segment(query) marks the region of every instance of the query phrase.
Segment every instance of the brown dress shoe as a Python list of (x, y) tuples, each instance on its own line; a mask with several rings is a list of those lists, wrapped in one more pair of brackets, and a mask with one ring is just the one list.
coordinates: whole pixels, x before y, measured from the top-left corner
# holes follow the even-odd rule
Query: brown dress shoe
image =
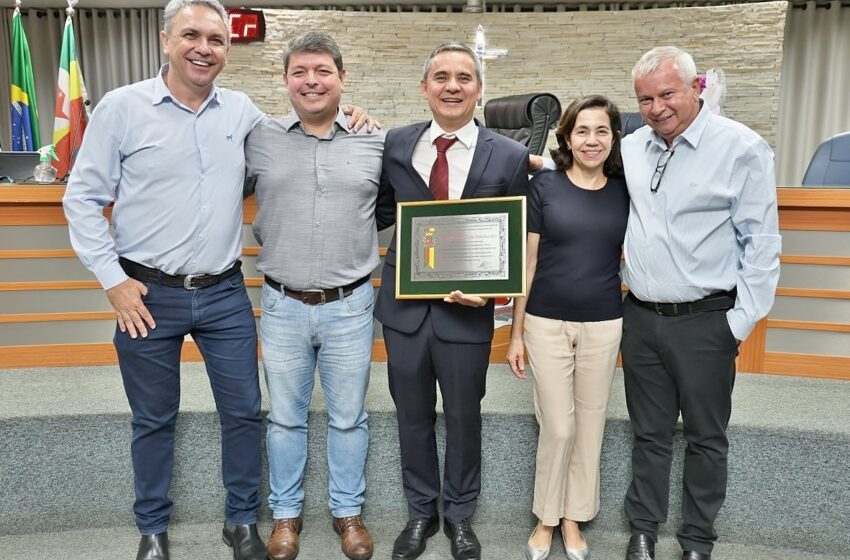
[(341, 547), (344, 554), (352, 560), (368, 560), (372, 557), (373, 551), (373, 542), (371, 536), (358, 515), (349, 517), (337, 518), (333, 517), (333, 526), (336, 533), (340, 535), (341, 539)]
[(267, 548), (268, 558), (271, 560), (294, 560), (298, 554), (299, 550), (299, 535), (302, 529), (302, 516), (293, 518), (275, 519), (272, 531), (268, 541)]

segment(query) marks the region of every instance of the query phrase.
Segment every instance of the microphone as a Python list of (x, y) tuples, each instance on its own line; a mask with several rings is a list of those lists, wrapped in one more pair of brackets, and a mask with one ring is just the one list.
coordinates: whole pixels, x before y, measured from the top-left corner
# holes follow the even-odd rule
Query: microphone
[(82, 109), (78, 115), (71, 144), (72, 149), (67, 173), (61, 180), (66, 182), (70, 175), (74, 165), (80, 147), (76, 145), (79, 138), (80, 130), (83, 114), (87, 112), (85, 109), (91, 105), (91, 100), (87, 98), (84, 100)]

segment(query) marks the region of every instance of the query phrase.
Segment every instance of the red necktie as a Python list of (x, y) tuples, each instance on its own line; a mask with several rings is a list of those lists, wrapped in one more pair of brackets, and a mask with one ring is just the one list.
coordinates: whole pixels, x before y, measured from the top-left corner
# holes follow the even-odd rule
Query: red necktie
[(451, 138), (441, 137), (436, 138), (435, 143), (437, 151), (437, 156), (432, 168), (429, 179), (429, 187), (433, 195), (435, 200), (447, 200), (449, 192), (449, 168), (446, 153), (447, 149), (457, 141), (457, 137)]

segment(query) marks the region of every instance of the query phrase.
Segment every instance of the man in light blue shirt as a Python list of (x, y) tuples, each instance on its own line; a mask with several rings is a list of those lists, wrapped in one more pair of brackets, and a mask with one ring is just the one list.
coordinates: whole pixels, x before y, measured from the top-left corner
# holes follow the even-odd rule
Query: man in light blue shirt
[(644, 54), (632, 72), (641, 114), (648, 125), (623, 139), (622, 152), (631, 205), (624, 247), (625, 259), (624, 279), (630, 290), (624, 304), (624, 333), (621, 345), (627, 403), (634, 433), (632, 463), (633, 477), (624, 502), (632, 533), (626, 560), (653, 560), (658, 527), (667, 517), (673, 431), (681, 412), (687, 448), (685, 452), (681, 527), (677, 535), (685, 560), (708, 560), (717, 537), (713, 523), (725, 498), (728, 444), (726, 430), (731, 412), (731, 398), (738, 346), (771, 308), (779, 275), (780, 244), (772, 150), (760, 136), (739, 122), (715, 115), (699, 100), (699, 81), (692, 56), (676, 47), (659, 47)]
[[(190, 334), (204, 357), (222, 427), (222, 476), (227, 492), (223, 538), (232, 547), (235, 560), (263, 560), (267, 554), (255, 526), (262, 472), (260, 398), (255, 320), (240, 268), (245, 137), (264, 116), (244, 94), (215, 87), (214, 80), (223, 68), (229, 46), (228, 18), (219, 0), (172, 0), (165, 8), (161, 44), (169, 60), (157, 77), (108, 92), (95, 110), (63, 199), (72, 245), (84, 264), (97, 276), (115, 310), (118, 325), (114, 339), (127, 397), (133, 414), (131, 451), (135, 480), (135, 519), (142, 536), (136, 560), (165, 560), (170, 559), (167, 532), (172, 506), (168, 496), (174, 460), (174, 432), (180, 392), (180, 352), (185, 336)], [(359, 128), (366, 117), (356, 108), (343, 107)], [(102, 211), (112, 203), (113, 239)]]
[[(118, 324), (114, 340), (132, 417), (131, 453), (135, 478), (135, 518), (142, 536), (136, 560), (169, 560), (167, 532), (172, 506), (168, 495), (174, 461), (174, 432), (180, 397), (180, 353), (185, 335), (190, 334), (204, 357), (221, 423), (222, 437), (222, 476), (227, 493), (223, 537), (237, 560), (264, 560), (266, 550), (255, 529), (261, 478), (261, 426), (255, 321), (240, 268), (244, 163), (243, 140), (263, 115), (244, 94), (215, 87), (214, 80), (224, 66), (229, 44), (227, 16), (218, 0), (173, 0), (166, 6), (161, 42), (168, 61), (157, 77), (108, 92), (95, 110), (63, 200), (73, 246), (84, 264), (97, 276), (115, 310)], [(102, 210), (113, 202), (114, 241)]]

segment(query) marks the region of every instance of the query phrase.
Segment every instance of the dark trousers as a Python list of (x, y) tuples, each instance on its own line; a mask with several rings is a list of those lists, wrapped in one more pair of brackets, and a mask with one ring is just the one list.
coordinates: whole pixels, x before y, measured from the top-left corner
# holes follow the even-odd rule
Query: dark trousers
[(625, 499), (625, 510), (633, 534), (647, 534), (656, 539), (658, 525), (667, 519), (673, 434), (681, 411), (686, 446), (682, 487), (682, 525), (677, 536), (682, 549), (710, 553), (717, 538), (713, 524), (726, 496), (728, 443), (726, 431), (731, 412), (731, 396), (734, 383), (737, 343), (728, 326), (725, 311), (712, 311), (667, 318), (637, 305), (628, 298), (624, 302), (624, 329), (621, 347), (625, 380), (626, 399), (634, 435), (632, 459), (632, 480)]
[(135, 480), (136, 500), (134, 506), (137, 526), (142, 534), (154, 534), (167, 530), (173, 504), (168, 497), (174, 462), (175, 425), (180, 399), (180, 352), (186, 334), (191, 334), (204, 358), (221, 425), (222, 459), (222, 475), (227, 494), (224, 513), (226, 519), (240, 524), (255, 523), (259, 502), (258, 491), (262, 475), (260, 397), (257, 358), (257, 335), (251, 304), (247, 296), (243, 276), (239, 273), (210, 287), (192, 291), (150, 283), (144, 301), (156, 323), (156, 329), (148, 329), (148, 337), (134, 339), (117, 329), (114, 339), (125, 389), (132, 412), (132, 436), (131, 451)]
[(410, 519), (423, 519), (437, 513), (437, 502), (441, 493), (435, 429), (436, 383), (440, 385), (446, 428), (446, 448), (442, 494), (445, 519), (455, 524), (473, 515), (480, 490), (481, 448), (481, 423), (480, 402), (485, 395), (490, 343), (464, 344), (441, 341), (433, 332), (430, 312), (419, 329), (414, 334), (405, 334), (387, 327), (383, 329), (388, 357), (389, 386), (397, 411), (404, 491), (407, 499)]

